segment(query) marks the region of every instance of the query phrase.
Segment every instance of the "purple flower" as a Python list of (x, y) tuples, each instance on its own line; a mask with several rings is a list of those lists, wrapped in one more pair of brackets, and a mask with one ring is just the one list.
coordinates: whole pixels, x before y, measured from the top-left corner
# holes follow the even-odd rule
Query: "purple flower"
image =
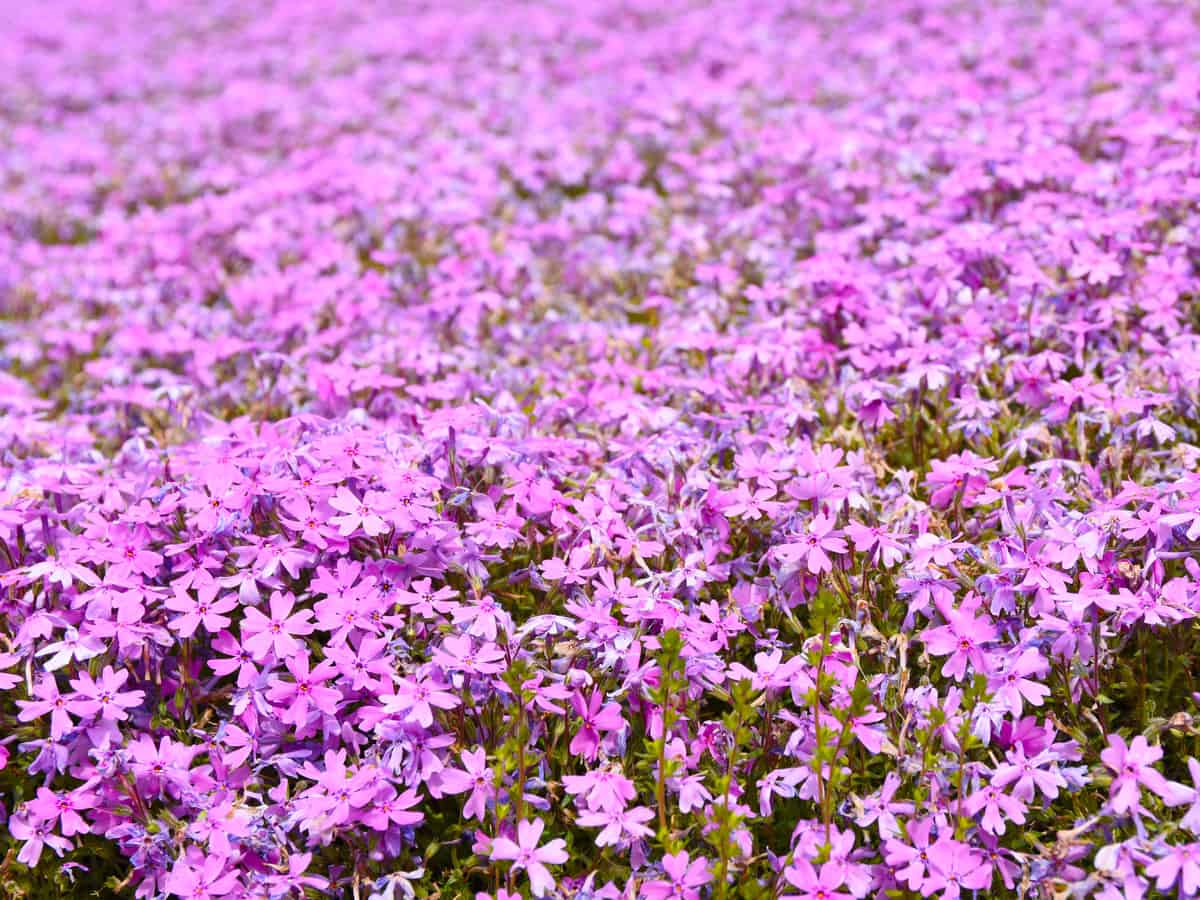
[(31, 868), (37, 865), (44, 847), (49, 847), (59, 857), (72, 848), (72, 843), (63, 837), (53, 834), (50, 823), (36, 820), (30, 821), (20, 816), (13, 816), (8, 823), (8, 829), (12, 836), (23, 843), (17, 857), (18, 861)]
[(82, 672), (78, 678), (71, 679), (70, 684), (75, 692), (67, 702), (67, 709), (73, 714), (84, 716), (98, 715), (103, 720), (122, 721), (128, 718), (126, 710), (140, 706), (144, 702), (145, 694), (142, 690), (120, 691), (130, 676), (126, 670), (115, 671), (111, 666), (105, 666), (98, 681), (94, 680), (88, 672)]
[(467, 791), (471, 792), (463, 808), (464, 816), (482, 821), (486, 812), (488, 802), (495, 798), (494, 776), (488, 764), (486, 751), (483, 747), (470, 751), (463, 751), (461, 755), (464, 766), (462, 770), (447, 767), (439, 770), (436, 776), (436, 787), (440, 792), (448, 794), (459, 794)]

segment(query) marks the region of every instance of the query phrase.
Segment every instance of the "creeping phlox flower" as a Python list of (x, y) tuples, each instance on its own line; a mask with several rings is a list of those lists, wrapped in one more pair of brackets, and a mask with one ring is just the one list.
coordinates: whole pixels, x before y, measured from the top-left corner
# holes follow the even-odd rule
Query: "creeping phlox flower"
[(320, 0), (129, 3), (8, 3), (0, 49), (0, 895), (289, 899), (307, 896), (699, 900), (1200, 895), (1200, 148), (1200, 19), (1169, 0), (807, 2), (738, 0), (411, 4)]
[(531, 822), (523, 820), (518, 823), (516, 841), (506, 837), (499, 837), (492, 842), (491, 859), (511, 861), (514, 870), (524, 870), (529, 878), (531, 892), (537, 897), (543, 897), (555, 887), (555, 881), (546, 865), (560, 865), (568, 860), (564, 839), (554, 839), (539, 848), (538, 844), (546, 824), (538, 818)]

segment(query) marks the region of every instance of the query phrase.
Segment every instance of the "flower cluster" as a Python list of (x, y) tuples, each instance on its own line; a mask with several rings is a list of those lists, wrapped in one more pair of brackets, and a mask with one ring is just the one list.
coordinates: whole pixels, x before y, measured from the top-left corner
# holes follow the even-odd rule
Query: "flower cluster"
[(1173, 2), (915, 0), (875, 3), (730, 0), (395, 4), (364, 0), (99, 3), (13, 4), (0, 39), (0, 894), (214, 898), (790, 898), (1198, 895), (1200, 884), (1200, 19)]

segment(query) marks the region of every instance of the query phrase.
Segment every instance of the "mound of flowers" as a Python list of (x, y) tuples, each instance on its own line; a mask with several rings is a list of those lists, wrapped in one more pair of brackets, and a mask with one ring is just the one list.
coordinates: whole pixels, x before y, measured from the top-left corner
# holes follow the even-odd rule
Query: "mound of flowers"
[(664, 898), (1136, 897), (1200, 894), (1200, 17), (1176, 2), (901, 0), (893, 3), (615, 0), (535, 3), (232, 2), (63, 3), (12, 4), (0, 44), (0, 892), (9, 897), (268, 898)]

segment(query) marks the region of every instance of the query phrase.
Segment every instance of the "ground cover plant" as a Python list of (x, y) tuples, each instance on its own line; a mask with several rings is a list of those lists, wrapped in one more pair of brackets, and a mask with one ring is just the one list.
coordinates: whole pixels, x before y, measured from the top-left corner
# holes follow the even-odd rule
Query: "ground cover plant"
[(685, 898), (1144, 897), (1200, 893), (1200, 391), (1200, 20), (1190, 4), (1142, 2), (648, 2), (63, 2), (7, 4), (0, 46), (0, 893), (7, 897)]

